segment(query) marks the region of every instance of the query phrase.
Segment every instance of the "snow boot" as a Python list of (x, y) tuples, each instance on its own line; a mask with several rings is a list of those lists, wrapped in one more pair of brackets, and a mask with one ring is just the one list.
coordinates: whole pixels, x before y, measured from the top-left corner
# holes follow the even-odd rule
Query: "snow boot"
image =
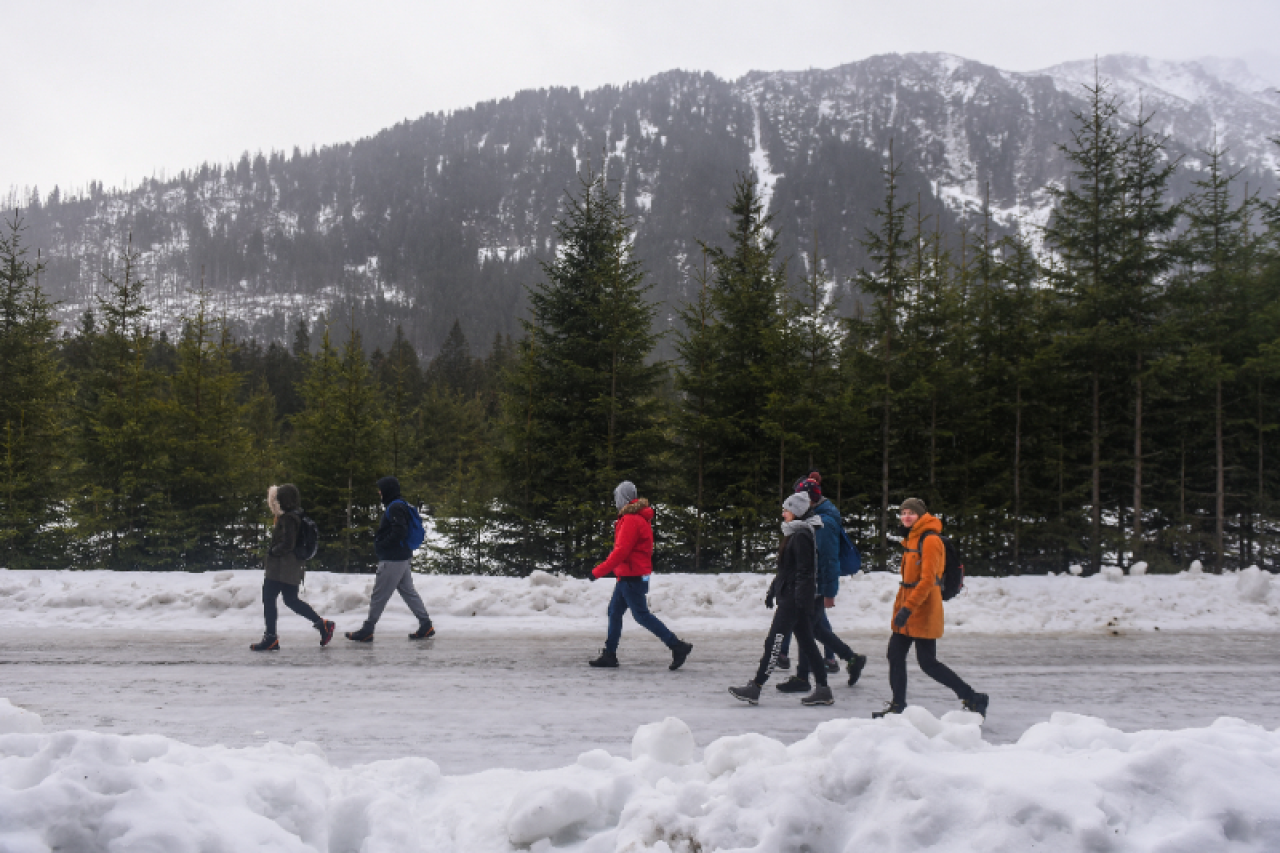
[(834, 658), (826, 658), (824, 662), (827, 672), (831, 674), (838, 673), (840, 667), (838, 661)]
[(672, 655), (672, 661), (668, 668), (673, 671), (680, 668), (686, 660), (693, 648), (692, 644), (682, 641), (677, 638), (674, 645), (671, 647)]
[(320, 646), (323, 647), (328, 645), (334, 634), (336, 627), (334, 621), (321, 620), (321, 622), (315, 625), (320, 634)]
[(251, 644), (250, 648), (254, 651), (278, 651), (280, 647), (277, 636), (273, 634), (268, 634), (264, 633), (262, 640), (255, 644)]
[(968, 699), (963, 701), (962, 705), (966, 710), (978, 713), (985, 719), (986, 714), (989, 702), (989, 696), (984, 693), (975, 693)]
[(617, 668), (619, 663), (615, 652), (611, 652), (606, 649), (602, 649), (599, 657), (593, 660), (589, 661), (589, 666), (597, 668)]
[(885, 709), (873, 713), (871, 718), (878, 719), (893, 714), (900, 714), (905, 710), (905, 705), (900, 705), (891, 701), (886, 704)]
[(793, 675), (791, 678), (776, 685), (777, 690), (784, 693), (809, 693), (811, 689), (810, 685), (807, 679), (803, 679)]
[(409, 639), (415, 640), (420, 639), (428, 639), (433, 637), (436, 633), (432, 624), (428, 622), (426, 623), (421, 623), (417, 631), (408, 635)]
[(857, 682), (867, 662), (867, 656), (855, 653), (851, 659), (847, 662), (848, 680), (848, 686), (854, 686)]
[(782, 670), (789, 670), (791, 667), (791, 662), (789, 656), (785, 654), (779, 654), (776, 659), (775, 664), (775, 669)]
[(352, 632), (346, 632), (345, 637), (350, 640), (358, 642), (367, 643), (372, 642), (374, 637), (374, 632), (372, 627), (365, 623), (359, 630)]
[(736, 698), (751, 705), (758, 705), (762, 686), (752, 681), (741, 687), (732, 687), (728, 688), (728, 692)]
[(801, 704), (807, 706), (830, 705), (834, 705), (834, 698), (829, 685), (816, 685), (811, 693), (801, 699)]

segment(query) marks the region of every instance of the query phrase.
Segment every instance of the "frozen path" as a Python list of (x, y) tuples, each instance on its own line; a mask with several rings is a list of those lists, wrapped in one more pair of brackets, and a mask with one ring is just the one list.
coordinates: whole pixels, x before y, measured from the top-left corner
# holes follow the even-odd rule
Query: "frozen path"
[[(789, 743), (809, 735), (822, 720), (867, 716), (888, 698), (885, 634), (846, 634), (845, 639), (872, 659), (858, 687), (851, 689), (837, 676), (836, 706), (811, 710), (769, 688), (761, 707), (742, 706), (725, 692), (752, 674), (766, 625), (755, 631), (689, 632), (696, 650), (683, 670), (671, 673), (665, 648), (631, 623), (624, 630), (620, 670), (597, 672), (584, 664), (600, 645), (602, 631), (549, 633), (540, 629), (451, 635), (441, 619), (442, 636), (426, 644), (411, 643), (390, 626), (371, 647), (336, 638), (329, 649), (319, 650), (313, 632), (286, 611), (282, 616), (283, 652), (258, 655), (247, 650), (255, 635), (221, 631), (0, 629), (0, 695), (43, 716), (46, 730), (84, 729), (117, 734), (157, 733), (196, 745), (250, 746), (267, 742), (315, 741), (339, 767), (407, 756), (428, 756), (448, 775), (499, 767), (534, 769), (563, 766), (594, 747), (625, 756), (638, 726), (675, 715), (690, 725), (700, 747), (721, 736), (758, 732)], [(1234, 716), (1273, 729), (1280, 725), (1280, 639), (1275, 634), (1158, 632), (1125, 634), (1002, 635), (958, 634), (940, 641), (939, 657), (993, 700), (984, 738), (1006, 744), (1057, 710), (1095, 715), (1124, 730), (1205, 726), (1220, 716)], [(920, 673), (911, 660), (911, 700), (939, 715), (956, 707), (955, 699)]]

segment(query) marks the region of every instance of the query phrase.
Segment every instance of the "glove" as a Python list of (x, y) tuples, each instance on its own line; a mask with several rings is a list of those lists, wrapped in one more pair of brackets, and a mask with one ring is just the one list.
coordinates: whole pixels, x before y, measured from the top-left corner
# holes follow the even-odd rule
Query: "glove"
[(594, 572), (589, 572), (588, 576), (588, 580), (592, 582), (596, 581), (598, 579)]
[(828, 609), (835, 607), (835, 599), (832, 597), (824, 597), (823, 602), (823, 608)]
[(773, 609), (775, 605), (775, 599), (774, 595), (771, 590), (767, 595), (765, 601), (765, 606), (769, 609)]
[(902, 606), (898, 611), (893, 620), (894, 627), (901, 628), (905, 626), (911, 615), (912, 611), (908, 608)]

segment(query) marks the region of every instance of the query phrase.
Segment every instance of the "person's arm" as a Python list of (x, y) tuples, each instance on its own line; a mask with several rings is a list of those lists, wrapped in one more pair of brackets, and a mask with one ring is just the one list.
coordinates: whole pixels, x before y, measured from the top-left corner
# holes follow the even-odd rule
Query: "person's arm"
[(816, 570), (817, 594), (828, 599), (833, 599), (838, 594), (839, 578), (839, 529), (824, 523), (823, 527), (815, 531), (814, 535), (818, 549)]
[(268, 554), (273, 557), (282, 557), (292, 553), (296, 545), (299, 521), (291, 511), (281, 516), (272, 531), (272, 543)]
[(936, 535), (922, 536), (920, 560), (921, 568), (918, 580), (914, 588), (910, 589), (902, 605), (913, 612), (923, 604), (936, 584), (938, 577), (945, 567), (945, 547), (940, 537)]
[(407, 537), (410, 526), (407, 505), (400, 501), (396, 501), (386, 509), (387, 524), (380, 527), (375, 536), (376, 545), (401, 545)]
[(629, 558), (640, 537), (640, 533), (637, 522), (644, 521), (637, 516), (626, 516), (618, 526), (615, 539), (615, 546), (605, 561), (594, 568), (592, 574), (599, 579), (613, 572)]

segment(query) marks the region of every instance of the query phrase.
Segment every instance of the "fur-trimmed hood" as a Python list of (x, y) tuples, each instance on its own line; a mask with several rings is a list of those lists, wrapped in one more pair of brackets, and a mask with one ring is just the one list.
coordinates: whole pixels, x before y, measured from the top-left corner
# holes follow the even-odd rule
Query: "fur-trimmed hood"
[(620, 516), (623, 515), (638, 513), (650, 508), (650, 504), (648, 500), (643, 498), (638, 498), (633, 500), (623, 507), (619, 513)]
[(269, 488), (268, 495), (268, 503), (274, 515), (279, 516), (300, 508), (300, 492), (294, 484), (284, 484), (278, 486), (274, 485)]

